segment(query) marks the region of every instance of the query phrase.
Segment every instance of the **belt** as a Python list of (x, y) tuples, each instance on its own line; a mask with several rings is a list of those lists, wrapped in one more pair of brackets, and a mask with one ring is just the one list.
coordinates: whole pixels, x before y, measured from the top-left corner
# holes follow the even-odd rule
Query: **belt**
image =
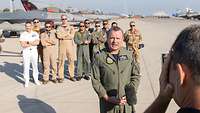
[(74, 40), (72, 39), (58, 39), (61, 40)]
[(44, 48), (55, 46), (55, 44), (52, 45), (44, 46)]
[(32, 48), (27, 49), (30, 50), (30, 51), (35, 49)]
[(128, 44), (128, 46), (133, 46), (133, 44)]

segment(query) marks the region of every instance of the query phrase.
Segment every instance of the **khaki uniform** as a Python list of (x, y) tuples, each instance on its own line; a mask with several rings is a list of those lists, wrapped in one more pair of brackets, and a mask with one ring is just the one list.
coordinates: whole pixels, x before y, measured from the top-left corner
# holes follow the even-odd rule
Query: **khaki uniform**
[(139, 31), (139, 30), (136, 29), (133, 31), (132, 32), (130, 28), (124, 35), (124, 39), (126, 43), (127, 48), (130, 50), (132, 50), (137, 62), (139, 62), (139, 53), (140, 55), (139, 50), (139, 44), (142, 40), (142, 37)]
[[(132, 52), (129, 51), (124, 48), (121, 49), (117, 57), (117, 58), (113, 55), (108, 52), (109, 50), (105, 48), (98, 54), (96, 54), (93, 66), (92, 67), (93, 73), (92, 80), (92, 84), (94, 89), (98, 95), (100, 100), (100, 113), (133, 113), (133, 105), (136, 104), (137, 99), (136, 98), (136, 92), (139, 84), (140, 78), (140, 70), (138, 64), (134, 59), (132, 55)], [(103, 98), (106, 94), (110, 97), (114, 97), (118, 99), (122, 98), (122, 97), (126, 96), (128, 103), (123, 106), (118, 105), (110, 103), (104, 100)]]
[(90, 60), (89, 49), (89, 44), (81, 44), (85, 41), (91, 41), (91, 37), (88, 31), (84, 31), (82, 34), (80, 31), (77, 31), (74, 36), (74, 40), (77, 45), (77, 63), (78, 77), (82, 77), (83, 73), (86, 74), (90, 74), (91, 70)]
[[(43, 47), (41, 43), (41, 40), (40, 43), (37, 45), (38, 55), (40, 57), (42, 65), (42, 71), (44, 71), (44, 67), (43, 58)], [(40, 36), (41, 33), (41, 29), (38, 27), (33, 27), (33, 31), (37, 32)], [(38, 57), (38, 59), (39, 59), (39, 58)]]
[(44, 52), (43, 56), (44, 70), (43, 80), (47, 81), (49, 80), (50, 64), (52, 68), (52, 80), (56, 80), (57, 70), (56, 55), (55, 53), (56, 49), (56, 44), (57, 40), (56, 38), (55, 31), (53, 30), (49, 32), (47, 32), (47, 31), (41, 34), (41, 43), (43, 47), (43, 54)]
[(106, 34), (105, 36), (103, 31), (94, 31), (91, 35), (91, 40), (94, 45), (93, 48), (93, 54), (95, 54), (105, 47), (104, 44), (106, 41)]
[(59, 52), (58, 56), (59, 61), (58, 70), (59, 79), (64, 79), (64, 65), (66, 57), (67, 57), (69, 63), (68, 67), (69, 73), (69, 75), (72, 79), (74, 76), (74, 70), (75, 68), (74, 63), (75, 59), (74, 56), (74, 52), (75, 48), (73, 48), (74, 46), (73, 37), (74, 39), (73, 35), (74, 37), (74, 32), (75, 32), (73, 27), (69, 26), (65, 27), (60, 26), (57, 28), (56, 35), (57, 33), (57, 37), (59, 40)]
[[(2, 36), (0, 36), (0, 43), (4, 42), (5, 40), (6, 39)], [(2, 50), (1, 44), (0, 47), (0, 54)]]

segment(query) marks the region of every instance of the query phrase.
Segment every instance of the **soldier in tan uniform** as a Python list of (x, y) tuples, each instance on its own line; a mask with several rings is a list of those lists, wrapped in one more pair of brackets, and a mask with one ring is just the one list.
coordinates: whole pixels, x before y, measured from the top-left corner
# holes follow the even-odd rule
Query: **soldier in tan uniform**
[(74, 28), (69, 25), (67, 21), (67, 17), (64, 15), (62, 15), (61, 18), (62, 22), (61, 26), (58, 27), (56, 32), (57, 36), (57, 37), (59, 40), (59, 57), (58, 74), (58, 78), (59, 76), (58, 81), (60, 83), (62, 83), (64, 79), (64, 66), (66, 56), (69, 62), (69, 65), (68, 65), (70, 80), (75, 81), (74, 74), (74, 68), (75, 70), (74, 61), (75, 61), (74, 54), (73, 43), (74, 45), (73, 39), (75, 31)]
[(43, 54), (44, 52), (43, 56), (44, 62), (43, 60), (44, 66), (44, 71), (43, 80), (43, 84), (47, 84), (47, 83), (49, 80), (50, 64), (52, 68), (52, 81), (53, 83), (57, 83), (56, 74), (57, 76), (57, 71), (56, 56), (55, 52), (56, 50), (56, 46), (57, 38), (56, 40), (55, 30), (52, 29), (51, 23), (52, 22), (48, 21), (46, 22), (45, 23), (45, 27), (46, 31), (41, 34), (41, 41), (43, 48)]
[[(1, 32), (0, 39), (0, 43), (4, 42), (5, 40), (5, 38)], [(1, 44), (0, 47), (0, 54), (2, 50)]]
[(130, 29), (127, 31), (126, 32), (124, 35), (124, 40), (126, 43), (126, 47), (127, 45), (128, 50), (132, 50), (134, 55), (137, 62), (139, 62), (139, 44), (142, 40), (142, 37), (140, 31), (135, 27), (135, 23), (136, 22), (132, 21), (130, 23)]

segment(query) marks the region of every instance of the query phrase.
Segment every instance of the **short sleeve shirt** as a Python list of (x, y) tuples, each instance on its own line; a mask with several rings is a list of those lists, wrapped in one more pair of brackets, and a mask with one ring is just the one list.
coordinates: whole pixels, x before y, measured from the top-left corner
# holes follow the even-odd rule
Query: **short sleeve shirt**
[[(39, 40), (39, 34), (36, 32), (32, 31), (29, 33), (26, 31), (24, 32), (20, 35), (20, 39), (18, 40), (23, 41), (32, 41)], [(35, 49), (38, 47), (36, 46), (30, 46), (32, 47), (23, 48), (26, 49)]]

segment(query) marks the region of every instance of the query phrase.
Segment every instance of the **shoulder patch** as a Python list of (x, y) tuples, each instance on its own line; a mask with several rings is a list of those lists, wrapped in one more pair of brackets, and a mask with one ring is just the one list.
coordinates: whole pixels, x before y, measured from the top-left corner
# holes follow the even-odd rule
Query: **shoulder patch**
[(36, 34), (32, 34), (32, 37), (36, 37)]
[(109, 64), (113, 64), (114, 60), (113, 62), (113, 59), (108, 56), (106, 58), (106, 63)]

